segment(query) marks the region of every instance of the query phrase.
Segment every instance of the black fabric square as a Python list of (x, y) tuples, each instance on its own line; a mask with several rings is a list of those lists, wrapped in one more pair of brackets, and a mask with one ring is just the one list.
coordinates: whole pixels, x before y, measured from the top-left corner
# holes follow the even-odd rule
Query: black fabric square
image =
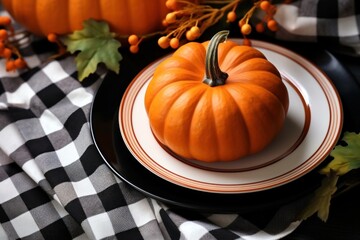
[(65, 129), (66, 128), (70, 135), (73, 140), (75, 140), (78, 136), (85, 122), (87, 122), (86, 116), (85, 115), (82, 109), (78, 109), (73, 113), (72, 113), (66, 121), (64, 125)]
[(0, 80), (0, 94), (4, 93), (5, 91), (3, 84), (2, 84)]
[(215, 239), (224, 239), (228, 240), (237, 239), (240, 237), (238, 236), (232, 232), (228, 230), (224, 229), (216, 229), (209, 232), (213, 237), (214, 235)]
[(86, 215), (81, 204), (79, 199), (74, 199), (65, 206), (65, 208), (72, 217), (78, 222), (82, 222), (86, 219)]
[(160, 212), (159, 212), (164, 225), (167, 231), (170, 236), (171, 239), (180, 239), (181, 234), (178, 228), (174, 222), (172, 220), (164, 209), (161, 209)]
[(52, 223), (46, 227), (40, 230), (44, 238), (44, 239), (63, 240), (72, 239), (72, 237), (64, 222), (61, 219)]
[(111, 186), (105, 190), (99, 193), (98, 194), (99, 197), (106, 211), (108, 212), (114, 209), (119, 207), (126, 206), (127, 204), (118, 185), (113, 185)]
[[(82, 86), (86, 88), (87, 87), (91, 86), (96, 81), (99, 79), (99, 76), (96, 72), (91, 74), (82, 81), (80, 83)], [(72, 75), (71, 73), (71, 77), (75, 78), (73, 79), (78, 79), (78, 73), (76, 70)]]
[(34, 74), (35, 74), (41, 69), (38, 67), (33, 67), (35, 68), (28, 69), (28, 70), (23, 72), (20, 76), (23, 81), (25, 82), (32, 78)]
[(139, 240), (143, 240), (143, 238), (138, 228), (134, 228), (129, 230), (116, 234), (116, 239), (124, 239)]
[(356, 15), (359, 15), (360, 13), (360, 1), (354, 1), (355, 10), (354, 8), (354, 10)]
[(80, 160), (87, 175), (89, 176), (103, 163), (102, 159), (97, 150), (95, 146), (96, 145), (90, 145), (83, 154), (80, 158)]
[(34, 158), (41, 154), (48, 152), (52, 152), (55, 151), (55, 150), (47, 136), (45, 136), (40, 138), (27, 141), (25, 144), (27, 146), (31, 153)]
[(66, 96), (55, 84), (52, 84), (38, 92), (37, 95), (42, 101), (47, 108), (50, 108), (61, 100)]
[(21, 193), (20, 196), (29, 210), (40, 206), (45, 204), (49, 202), (50, 200), (48, 196), (39, 186), (28, 191)]
[(50, 184), (53, 188), (58, 185), (65, 182), (70, 182), (70, 180), (64, 168), (62, 167), (58, 167), (60, 168), (57, 168), (47, 171), (44, 175), (49, 182)]
[(19, 120), (34, 118), (38, 118), (37, 117), (31, 110), (27, 109), (21, 109), (17, 108), (9, 107), (9, 112), (12, 120), (15, 122)]
[(335, 46), (339, 45), (340, 40), (339, 37), (333, 36), (335, 37), (323, 36), (318, 36), (317, 39), (317, 41), (323, 43), (325, 47), (326, 46), (332, 47), (330, 46)]
[(339, 9), (338, 8), (338, 1), (320, 0), (318, 1), (317, 12), (317, 17), (320, 18), (337, 18)]
[(10, 221), (10, 220), (4, 210), (1, 204), (0, 205), (0, 223), (4, 223)]
[(79, 223), (75, 221), (73, 217), (71, 215), (67, 215), (62, 218), (62, 220), (67, 228), (73, 239), (83, 234), (84, 232), (83, 228), (81, 227)]
[(180, 216), (187, 219), (187, 220), (192, 221), (199, 221), (206, 220), (206, 216), (205, 216), (201, 213), (187, 209), (178, 208), (175, 208), (171, 209), (171, 211)]
[[(10, 177), (20, 172), (22, 172), (22, 169), (14, 162), (6, 165), (1, 166), (1, 169), (5, 171), (7, 176)], [(0, 179), (2, 179), (1, 176)]]

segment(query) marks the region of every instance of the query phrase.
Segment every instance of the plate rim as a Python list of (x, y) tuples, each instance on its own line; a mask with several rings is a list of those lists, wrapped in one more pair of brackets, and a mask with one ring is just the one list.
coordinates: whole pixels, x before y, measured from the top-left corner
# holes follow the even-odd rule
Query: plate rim
[[(250, 189), (243, 188), (240, 190), (233, 187), (232, 184), (225, 186), (221, 185), (223, 189), (220, 191), (209, 187), (205, 188), (197, 187), (193, 185), (188, 186), (182, 182), (179, 182), (173, 179), (160, 176), (166, 180), (184, 187), (194, 188), (194, 190), (218, 193), (247, 193), (257, 191), (262, 191), (277, 187), (291, 182), (303, 176), (317, 167), (325, 160), (338, 141), (342, 132), (343, 122), (344, 121), (342, 104), (340, 96), (336, 88), (333, 83), (325, 73), (317, 66), (308, 60), (296, 53), (288, 49), (278, 45), (262, 41), (254, 40), (252, 44), (256, 47), (265, 49), (271, 51), (289, 58), (309, 73), (318, 84), (327, 100), (327, 107), (334, 103), (337, 111), (335, 114), (339, 117), (338, 121), (335, 124), (332, 119), (329, 119), (328, 129), (320, 145), (312, 155), (321, 155), (315, 164), (307, 164), (310, 158), (292, 170), (293, 171), (301, 166), (306, 169), (300, 173), (294, 176), (290, 172), (287, 181), (272, 183), (274, 179), (268, 179), (272, 181), (265, 187)], [(118, 114), (120, 116), (124, 98), (131, 87), (138, 78), (152, 66), (169, 56), (169, 55), (157, 59), (149, 64), (136, 75), (127, 87), (121, 99), (119, 106)], [(126, 139), (123, 132), (122, 125), (119, 120), (120, 131), (124, 141), (134, 158), (142, 164), (146, 168), (154, 174), (158, 174), (157, 170), (149, 166), (140, 159), (138, 157)], [(329, 107), (330, 118), (333, 116), (331, 107)], [(327, 141), (329, 134), (335, 136)], [(337, 128), (331, 132), (331, 127)], [(326, 147), (321, 147), (327, 142)], [(334, 95), (329, 95), (329, 91), (333, 94)], [(239, 39), (233, 39), (232, 40), (239, 41)], [(330, 88), (325, 91), (324, 88)], [(234, 184), (238, 186), (243, 184)], [(218, 184), (210, 184), (214, 186)], [(206, 182), (204, 186), (208, 185)]]

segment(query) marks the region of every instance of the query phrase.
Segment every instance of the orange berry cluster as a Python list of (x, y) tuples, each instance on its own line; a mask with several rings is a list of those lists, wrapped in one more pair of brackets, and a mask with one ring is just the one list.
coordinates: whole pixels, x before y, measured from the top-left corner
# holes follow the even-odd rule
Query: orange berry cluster
[(276, 6), (272, 5), (270, 2), (270, 1), (265, 0), (261, 2), (260, 2), (259, 6), (261, 10), (262, 10), (266, 13), (264, 19), (255, 26), (257, 32), (261, 33), (265, 31), (265, 26), (271, 31), (277, 31), (278, 29), (278, 25), (276, 21), (275, 21), (273, 17), (276, 12)]
[(16, 47), (11, 43), (10, 39), (13, 34), (14, 36), (14, 30), (11, 23), (11, 19), (9, 17), (5, 16), (0, 16), (0, 28), (1, 26), (0, 33), (0, 57), (2, 57), (6, 59), (6, 67), (5, 65), (6, 71), (13, 71), (17, 69), (27, 68), (27, 65), (24, 59)]
[[(166, 0), (166, 6), (171, 12), (168, 13), (163, 21), (163, 24), (166, 28), (162, 35), (158, 40), (158, 44), (161, 48), (165, 49), (170, 47), (176, 49), (180, 46), (183, 38), (184, 38), (184, 41), (193, 41), (199, 38), (204, 31), (210, 26), (214, 24), (220, 20), (222, 14), (218, 14), (218, 9), (210, 7), (208, 4), (209, 0), (203, 0), (202, 4), (198, 4), (198, 1), (190, 0)], [(228, 5), (231, 1), (224, 0), (225, 4)]]
[[(165, 30), (159, 33), (162, 35), (158, 40), (158, 44), (161, 48), (165, 49), (170, 47), (174, 49), (178, 48), (181, 44), (182, 40), (193, 41), (199, 38), (206, 29), (215, 24), (225, 15), (227, 22), (235, 22), (238, 18), (236, 11), (240, 6), (243, 0), (204, 0), (200, 1), (194, 0), (167, 0), (165, 4), (170, 11), (166, 16), (163, 22)], [(244, 38), (243, 45), (251, 45), (250, 41), (247, 37), (252, 31), (252, 27), (249, 22), (250, 19), (256, 10), (259, 9), (265, 12), (265, 18), (255, 27), (257, 32), (263, 32), (267, 28), (272, 31), (276, 31), (279, 27), (273, 17), (276, 12), (276, 6), (271, 3), (271, 0), (254, 0), (251, 8), (247, 10), (243, 17), (239, 20), (238, 24), (241, 32)], [(135, 53), (139, 52), (139, 44), (146, 36), (138, 37), (140, 36), (132, 35), (127, 38), (130, 45), (130, 52)], [(218, 6), (222, 5), (217, 8), (211, 6)], [(282, 0), (286, 2), (291, 0)], [(156, 34), (149, 34), (152, 36)]]
[[(244, 45), (251, 45), (250, 40), (246, 37), (251, 34), (253, 28), (249, 23), (249, 21), (255, 11), (255, 10), (259, 9), (265, 12), (265, 16), (262, 20), (262, 21), (256, 24), (255, 29), (257, 32), (261, 33), (265, 31), (266, 27), (271, 31), (276, 31), (278, 30), (278, 26), (276, 21), (275, 21), (273, 17), (276, 12), (276, 6), (271, 3), (271, 1), (265, 0), (262, 0), (255, 2), (252, 8), (239, 20), (238, 24), (240, 28), (240, 30), (244, 38)], [(228, 12), (227, 19), (228, 22), (232, 22), (236, 21), (237, 17), (234, 9), (233, 11)]]
[(141, 43), (142, 39), (143, 38), (140, 38), (136, 35), (133, 34), (128, 37), (128, 43), (130, 44), (130, 48), (129, 48), (131, 53), (138, 53), (139, 51), (139, 44)]

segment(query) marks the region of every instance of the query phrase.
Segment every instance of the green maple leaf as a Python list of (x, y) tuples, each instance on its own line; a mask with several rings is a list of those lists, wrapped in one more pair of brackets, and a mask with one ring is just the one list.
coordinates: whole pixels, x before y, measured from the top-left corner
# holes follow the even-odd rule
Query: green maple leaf
[(67, 46), (67, 50), (72, 54), (78, 52), (78, 53), (75, 59), (78, 72), (79, 81), (81, 81), (91, 74), (95, 72), (99, 63), (104, 63), (109, 70), (119, 73), (120, 67), (120, 61), (122, 57), (118, 50), (121, 45), (119, 41), (115, 39), (116, 34), (111, 32), (107, 23), (106, 22), (90, 19), (83, 22), (83, 29), (74, 32), (63, 39), (64, 44)]
[(331, 170), (336, 172), (339, 175), (343, 175), (354, 169), (360, 168), (360, 135), (355, 133), (349, 132), (344, 133), (343, 141), (348, 144), (345, 146), (337, 145), (334, 149), (330, 154), (334, 158), (327, 166), (320, 170), (320, 174), (329, 174)]
[[(342, 140), (347, 144), (346, 146), (338, 145), (332, 150), (330, 154), (334, 159), (326, 166), (320, 170), (320, 173), (326, 175), (322, 182), (320, 187), (316, 190), (309, 203), (301, 213), (299, 216), (299, 220), (304, 220), (317, 212), (318, 217), (325, 222), (327, 219), (329, 214), (330, 204), (331, 199), (333, 195), (337, 190), (337, 183), (339, 176), (343, 175), (347, 173), (352, 170), (360, 168), (360, 134), (349, 132), (345, 132)], [(352, 184), (359, 184), (357, 180)]]
[(305, 220), (309, 217), (316, 213), (319, 218), (323, 221), (326, 222), (328, 218), (329, 214), (330, 204), (332, 196), (335, 193), (337, 189), (336, 185), (339, 177), (335, 172), (331, 171), (330, 174), (325, 177), (322, 182), (320, 187), (314, 192), (314, 194), (308, 204), (298, 217), (299, 220)]

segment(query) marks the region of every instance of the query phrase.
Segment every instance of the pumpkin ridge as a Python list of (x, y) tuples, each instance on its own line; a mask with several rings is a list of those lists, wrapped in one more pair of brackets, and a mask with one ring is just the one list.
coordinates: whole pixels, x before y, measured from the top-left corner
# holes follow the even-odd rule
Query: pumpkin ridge
[(188, 42), (188, 43), (182, 46), (177, 50), (174, 52), (171, 58), (176, 58), (178, 57), (185, 61), (190, 63), (193, 67), (195, 67), (200, 70), (204, 70), (205, 68), (205, 61), (204, 61), (206, 54), (206, 46), (197, 42)]
[[(241, 117), (242, 120), (243, 118), (242, 124), (243, 124), (246, 126), (242, 128), (246, 130), (246, 142), (249, 143), (250, 141), (250, 137), (249, 128), (247, 122), (245, 120), (243, 112), (240, 106), (236, 100), (236, 98), (229, 90), (231, 89), (235, 91), (238, 91), (228, 87), (225, 87), (224, 89), (226, 93), (230, 96), (232, 97), (228, 99), (231, 99), (233, 103), (237, 106), (238, 113)], [(248, 144), (246, 153), (247, 152), (248, 154), (250, 150), (250, 145)]]
[[(150, 92), (145, 95), (151, 94), (152, 95), (153, 95), (152, 99), (146, 102), (146, 106), (145, 107), (147, 111), (150, 111), (151, 108), (154, 103), (154, 99), (160, 96), (160, 98), (164, 97), (165, 91), (173, 88), (174, 86), (179, 88), (181, 90), (186, 89), (185, 91), (192, 88), (193, 87), (193, 83), (191, 82), (188, 83), (188, 86), (185, 86), (178, 87), (177, 82), (176, 82), (165, 85), (160, 89), (156, 89), (158, 90), (154, 93)], [(176, 93), (169, 98), (167, 99), (173, 99), (173, 101), (169, 107), (167, 108), (170, 109), (172, 105), (182, 93), (181, 91), (177, 91)], [(185, 83), (183, 84), (185, 85)]]
[[(233, 46), (227, 53), (223, 53), (224, 57), (220, 60), (220, 57), (219, 60), (219, 64), (222, 69), (226, 72), (232, 70), (237, 64), (237, 66), (245, 63), (250, 60), (255, 59), (260, 59), (265, 60), (267, 61), (266, 57), (259, 51), (255, 49), (245, 46)], [(246, 48), (245, 52), (243, 49)], [(240, 52), (241, 54), (238, 53)]]
[(194, 120), (195, 112), (198, 107), (199, 103), (200, 103), (200, 99), (206, 94), (207, 90), (208, 89), (201, 86), (203, 85), (198, 85), (200, 86), (204, 89), (202, 93), (197, 96), (197, 100), (195, 105), (193, 107), (191, 116), (191, 120), (189, 121), (188, 136), (187, 141), (189, 142), (188, 147), (189, 145), (189, 149), (188, 151), (191, 159), (195, 159), (194, 154), (191, 150), (191, 146), (192, 146), (191, 142), (191, 138), (192, 134), (191, 133), (194, 126), (193, 126), (195, 121)]
[[(172, 87), (172, 85), (176, 85), (175, 86), (180, 82), (183, 84), (187, 84), (191, 85), (192, 84), (196, 84), (196, 81), (190, 79), (188, 80), (183, 80), (183, 79), (175, 81), (171, 81), (172, 75), (170, 71), (167, 71), (166, 74), (169, 74), (170, 81), (166, 82), (167, 81), (162, 81), (160, 85), (159, 82), (154, 85), (150, 86), (149, 84), (149, 88), (152, 90), (147, 92), (145, 96), (145, 101), (147, 105), (147, 102), (152, 102), (154, 98), (157, 94), (158, 93), (168, 87)], [(163, 79), (164, 79), (163, 75), (157, 75), (160, 77)], [(151, 97), (151, 99), (148, 98)]]
[(238, 64), (234, 67), (234, 65), (229, 71), (228, 69), (228, 73), (237, 74), (246, 72), (259, 71), (263, 71), (270, 72), (277, 76), (281, 78), (281, 76), (276, 67), (265, 59), (261, 58), (253, 58), (242, 62)]
[[(170, 118), (174, 118), (174, 114), (171, 114), (172, 111), (179, 112), (174, 110), (175, 106), (179, 102), (181, 98), (190, 99), (190, 98), (184, 96), (185, 94), (194, 96), (194, 94), (189, 93), (189, 91), (194, 92), (199, 92), (199, 94), (195, 94), (196, 98), (197, 99), (191, 98), (191, 102), (194, 102), (191, 105), (187, 104), (179, 104), (183, 107), (185, 106), (188, 108), (183, 111), (182, 115), (176, 115), (175, 117), (178, 119), (184, 119), (183, 114), (185, 113), (192, 118), (186, 123), (188, 124), (182, 126), (177, 133), (182, 133), (187, 135), (183, 138), (188, 140), (189, 143), (191, 142), (190, 137), (191, 139), (192, 131), (191, 132), (194, 115), (195, 110), (199, 103), (199, 101), (202, 97), (206, 90), (203, 86), (199, 84), (199, 85), (194, 87), (194, 82), (185, 87), (187, 89), (182, 88), (178, 95), (170, 105), (167, 112), (164, 122), (163, 127), (164, 127), (163, 132), (163, 137), (166, 141), (168, 139), (165, 127), (169, 126)], [(184, 144), (186, 146), (177, 146), (177, 148), (183, 148), (182, 151), (183, 153), (185, 147), (187, 154), (181, 153), (183, 154), (178, 153), (177, 149), (170, 149), (177, 154), (191, 158), (194, 156), (191, 152), (191, 144)], [(164, 143), (165, 145), (169, 145), (165, 140)]]
[[(272, 124), (272, 127), (268, 127), (262, 128), (262, 133), (266, 132), (267, 133), (262, 135), (269, 137), (262, 144), (258, 144), (261, 142), (257, 140), (252, 140), (255, 135), (257, 134), (253, 134), (249, 133), (249, 138), (250, 146), (250, 152), (253, 153), (258, 151), (262, 149), (274, 138), (282, 125), (283, 124), (276, 125)], [(247, 85), (242, 86), (247, 89), (246, 90), (247, 94), (251, 94), (254, 99), (254, 102), (257, 102), (261, 103), (261, 108), (266, 110), (265, 115), (269, 116), (273, 120), (272, 123), (276, 123), (279, 121), (274, 121), (276, 118), (276, 113), (274, 113), (270, 110), (268, 105), (263, 103), (265, 102), (263, 100), (260, 96), (257, 91), (254, 91), (254, 89), (258, 89), (258, 90), (262, 91), (262, 87), (254, 87), (254, 86), (251, 88)], [(271, 94), (274, 98), (273, 98), (277, 103), (277, 104), (281, 106), (285, 115), (285, 111), (282, 104), (279, 100), (275, 95), (268, 91), (265, 91)], [(262, 126), (266, 125), (266, 121), (262, 120), (265, 119), (259, 115), (257, 115), (257, 119), (261, 120), (261, 126)], [(258, 147), (257, 149), (253, 149), (253, 145)], [(244, 118), (244, 119), (246, 123), (246, 118)], [(273, 130), (270, 133), (269, 130)]]
[[(149, 120), (150, 120), (150, 124), (152, 131), (155, 136), (161, 143), (165, 144), (164, 130), (166, 125), (166, 118), (168, 115), (169, 111), (171, 107), (177, 99), (177, 98), (172, 97), (167, 101), (168, 105), (161, 104), (159, 108), (159, 102), (163, 103), (163, 101), (159, 101), (163, 98), (164, 92), (158, 92), (158, 94), (155, 94), (153, 98), (150, 102), (146, 103), (145, 102), (145, 106)], [(179, 91), (175, 93), (181, 94), (181, 92)], [(160, 117), (162, 116), (166, 116), (164, 118)], [(159, 129), (159, 124), (162, 127), (160, 128)], [(157, 126), (153, 125), (156, 124)], [(167, 89), (163, 90), (164, 91)]]
[[(240, 118), (238, 119), (243, 119), (243, 116), (240, 110), (238, 105), (235, 100), (233, 96), (227, 91), (227, 87), (224, 87), (221, 91), (217, 91), (222, 95), (222, 100), (225, 101), (227, 110), (228, 109), (230, 109), (230, 105), (234, 107), (231, 109), (237, 109), (235, 110), (237, 111), (232, 114), (226, 114), (233, 119)], [(228, 156), (226, 156), (228, 151), (229, 151), (229, 146), (220, 139), (224, 138), (224, 137), (228, 139), (228, 135), (224, 135), (224, 133), (220, 134), (219, 128), (215, 128), (215, 132), (216, 140), (218, 148), (216, 148), (217, 150), (217, 159), (220, 159), (220, 161), (226, 161)], [(231, 150), (236, 152), (243, 151), (244, 148), (237, 144), (233, 146), (237, 150)], [(213, 113), (214, 119), (218, 119), (217, 115), (219, 114), (219, 110), (218, 109), (216, 114), (216, 107), (213, 107)], [(235, 131), (235, 129), (231, 129), (231, 134), (229, 135), (232, 135), (231, 139), (234, 139), (233, 136), (238, 136), (238, 132)], [(218, 121), (215, 121), (215, 126), (218, 126), (220, 120), (216, 120)], [(249, 134), (246, 128), (246, 132), (245, 136)], [(214, 98), (216, 94), (212, 94), (213, 99), (214, 101)], [(234, 128), (239, 129), (237, 124)], [(245, 126), (243, 125), (239, 127), (243, 128)], [(241, 125), (241, 121), (239, 121), (239, 125)], [(235, 137), (235, 141), (237, 139), (239, 139)], [(241, 150), (238, 149), (241, 148)]]
[(169, 61), (166, 62), (165, 67), (168, 68), (169, 68), (168, 64), (170, 64), (170, 61), (173, 61), (178, 63), (178, 65), (180, 61), (181, 65), (182, 66), (170, 66), (173, 68), (177, 68), (182, 67), (183, 72), (185, 70), (191, 69), (195, 67), (197, 71), (193, 70), (190, 72), (196, 73), (200, 71), (204, 71), (205, 67), (205, 62), (201, 64), (200, 63), (196, 63), (196, 61), (191, 61), (191, 58), (189, 57), (187, 58), (181, 55), (175, 55), (170, 58)]
[[(275, 74), (271, 72), (263, 70), (257, 70), (253, 71), (249, 71), (240, 73), (233, 73), (229, 74), (228, 83), (241, 83), (246, 84), (249, 86), (255, 86), (259, 87), (277, 97), (282, 104), (286, 113), (289, 105), (288, 98), (288, 94), (286, 90), (286, 86), (283, 83), (282, 78)], [(249, 74), (253, 75), (255, 73), (258, 75), (254, 83), (254, 79), (250, 79), (250, 77), (245, 75)], [(271, 81), (271, 83), (267, 87), (266, 84)], [(232, 77), (236, 75), (236, 78)], [(267, 76), (265, 80), (265, 76)]]
[(219, 65), (225, 61), (226, 63), (226, 58), (228, 53), (236, 46), (238, 46), (238, 44), (230, 40), (225, 41), (227, 42), (223, 42), (219, 44), (218, 57)]

